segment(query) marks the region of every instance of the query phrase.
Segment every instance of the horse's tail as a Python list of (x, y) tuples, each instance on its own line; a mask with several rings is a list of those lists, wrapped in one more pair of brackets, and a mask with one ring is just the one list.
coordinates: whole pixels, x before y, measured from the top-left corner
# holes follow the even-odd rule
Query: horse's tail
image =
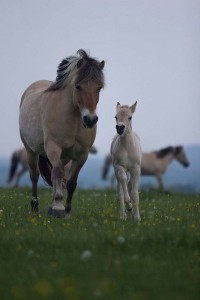
[(111, 155), (107, 155), (105, 161), (102, 171), (102, 179), (105, 180), (107, 179), (108, 172), (110, 168), (110, 166), (112, 162), (112, 160)]
[(48, 158), (47, 157), (39, 156), (38, 166), (39, 168), (40, 173), (43, 179), (48, 185), (52, 186), (51, 174), (52, 166)]
[(7, 183), (10, 184), (16, 172), (19, 161), (19, 156), (18, 158), (17, 152), (14, 152), (11, 157), (11, 163), (8, 176)]

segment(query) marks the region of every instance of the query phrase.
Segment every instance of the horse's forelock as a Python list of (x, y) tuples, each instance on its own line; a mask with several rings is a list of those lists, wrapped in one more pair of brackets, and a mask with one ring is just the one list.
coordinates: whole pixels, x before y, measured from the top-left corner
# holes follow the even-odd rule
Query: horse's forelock
[[(71, 82), (78, 83), (83, 80), (92, 80), (104, 86), (104, 76), (102, 70), (101, 70), (99, 61), (93, 58), (89, 57), (86, 51), (82, 49), (79, 49), (76, 54), (80, 56), (70, 56), (62, 60), (58, 67), (56, 81), (52, 83), (48, 90), (56, 90), (64, 87), (70, 83)], [(77, 67), (77, 63), (81, 60), (83, 60), (83, 62), (80, 67)]]

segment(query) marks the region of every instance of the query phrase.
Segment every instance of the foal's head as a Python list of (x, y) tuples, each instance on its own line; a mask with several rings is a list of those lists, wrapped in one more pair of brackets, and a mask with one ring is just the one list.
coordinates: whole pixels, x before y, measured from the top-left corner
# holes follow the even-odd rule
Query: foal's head
[(115, 117), (116, 121), (116, 128), (117, 132), (119, 135), (123, 135), (130, 131), (132, 129), (131, 122), (132, 116), (136, 108), (137, 102), (137, 100), (133, 105), (129, 107), (128, 105), (122, 105), (118, 102), (117, 101), (117, 106), (116, 108), (117, 112)]

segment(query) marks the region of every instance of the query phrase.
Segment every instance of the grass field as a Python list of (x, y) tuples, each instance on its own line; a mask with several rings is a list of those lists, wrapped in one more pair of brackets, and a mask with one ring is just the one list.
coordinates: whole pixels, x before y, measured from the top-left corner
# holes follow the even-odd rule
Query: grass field
[(47, 209), (51, 196), (51, 189), (40, 189), (40, 216), (29, 215), (29, 189), (4, 189), (0, 188), (0, 299), (59, 299), (81, 300), (100, 299), (118, 300), (175, 299), (200, 299), (200, 195), (171, 194), (156, 192), (140, 192), (140, 209), (142, 221), (138, 223), (129, 218), (126, 222), (119, 220), (118, 205), (115, 192), (110, 190), (97, 191), (93, 190), (85, 191), (77, 190), (74, 196), (71, 219), (66, 220), (53, 218), (47, 215)]

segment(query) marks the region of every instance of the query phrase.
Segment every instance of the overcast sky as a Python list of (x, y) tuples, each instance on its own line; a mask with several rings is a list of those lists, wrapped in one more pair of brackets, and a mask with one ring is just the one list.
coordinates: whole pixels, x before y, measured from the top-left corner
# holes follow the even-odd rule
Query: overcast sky
[(22, 146), (19, 134), (18, 120), (20, 97), (29, 84), (40, 79), (55, 80), (57, 67), (63, 58), (75, 54), (78, 49), (82, 48), (89, 51), (90, 55), (106, 62), (105, 69), (106, 86), (101, 95), (97, 110), (99, 118), (97, 136), (95, 142), (100, 154), (104, 155), (109, 152), (111, 142), (115, 132), (115, 109), (117, 101), (123, 104), (132, 104), (138, 99), (138, 103), (132, 125), (141, 138), (143, 151), (158, 149), (170, 145), (191, 145), (200, 143), (200, 0), (66, 0), (0, 0), (0, 85), (1, 89), (0, 104), (0, 156), (10, 156), (13, 151)]

